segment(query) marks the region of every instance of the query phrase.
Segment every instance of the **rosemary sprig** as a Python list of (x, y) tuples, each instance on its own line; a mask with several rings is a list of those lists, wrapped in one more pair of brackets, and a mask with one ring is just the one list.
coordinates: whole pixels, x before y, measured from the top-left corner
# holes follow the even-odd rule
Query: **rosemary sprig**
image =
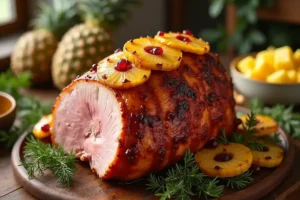
[(199, 168), (195, 162), (193, 153), (188, 151), (184, 156), (183, 163), (177, 164), (173, 167), (168, 170), (165, 177), (158, 176), (151, 174), (148, 179), (147, 189), (155, 193), (155, 195), (160, 197), (161, 200), (170, 199), (170, 198), (174, 199), (187, 200), (191, 199), (191, 196), (199, 195), (213, 197), (220, 197), (225, 186), (219, 185), (219, 180), (215, 179), (210, 179), (200, 172)]
[(22, 165), (27, 171), (29, 178), (33, 178), (35, 173), (39, 175), (43, 175), (45, 170), (50, 170), (58, 179), (58, 183), (63, 184), (70, 185), (72, 176), (75, 171), (75, 156), (72, 151), (68, 156), (63, 150), (62, 147), (55, 148), (55, 147), (37, 140), (33, 136), (29, 137), (25, 147), (24, 153), (24, 157), (28, 159), (28, 161), (22, 161)]
[(199, 197), (203, 196), (207, 199), (209, 197), (213, 197), (217, 198), (221, 196), (224, 190), (224, 186), (220, 184), (219, 180), (216, 178), (213, 179), (207, 179), (202, 183), (203, 184), (198, 186), (198, 191), (199, 189), (198, 195)]
[(230, 139), (228, 139), (232, 142), (239, 143), (244, 145), (248, 147), (253, 150), (257, 150), (260, 151), (264, 148), (263, 144), (258, 141), (254, 138), (254, 133), (256, 132), (254, 128), (255, 126), (258, 122), (256, 119), (256, 115), (252, 112), (251, 113), (247, 115), (246, 123), (244, 124), (243, 125), (244, 133), (240, 133), (238, 132), (234, 133)]
[(226, 134), (225, 129), (221, 129), (221, 134), (219, 138), (218, 139), (218, 143), (221, 143), (226, 144), (230, 142), (227, 137)]
[(247, 171), (246, 172), (238, 176), (223, 179), (226, 183), (226, 187), (228, 187), (234, 189), (240, 190), (245, 188), (249, 186), (254, 180), (251, 176), (253, 172)]
[(265, 106), (261, 101), (257, 99), (252, 99), (247, 106), (249, 108), (255, 113), (257, 114), (261, 114), (269, 116), (273, 118), (282, 127), (294, 138), (300, 138), (300, 114), (298, 113), (293, 112), (294, 106), (291, 106), (293, 105), (287, 107), (281, 104), (278, 104), (272, 107), (265, 107)]

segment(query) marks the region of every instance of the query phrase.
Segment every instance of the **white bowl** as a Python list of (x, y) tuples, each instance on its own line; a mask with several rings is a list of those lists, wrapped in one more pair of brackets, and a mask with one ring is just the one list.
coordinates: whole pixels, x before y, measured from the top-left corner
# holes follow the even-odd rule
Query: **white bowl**
[[(242, 94), (247, 98), (257, 98), (265, 103), (270, 104), (300, 104), (300, 84), (273, 84), (248, 78), (238, 71), (236, 67), (238, 62), (242, 59), (249, 55), (244, 55), (246, 56), (241, 56), (234, 59), (230, 64), (230, 71), (232, 79), (234, 86), (238, 92)], [(254, 53), (250, 55), (255, 55)]]

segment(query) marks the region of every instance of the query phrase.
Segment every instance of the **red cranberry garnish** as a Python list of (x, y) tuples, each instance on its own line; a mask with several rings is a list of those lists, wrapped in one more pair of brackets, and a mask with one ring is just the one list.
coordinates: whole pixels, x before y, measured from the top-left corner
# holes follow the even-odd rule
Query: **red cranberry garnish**
[(208, 140), (205, 146), (205, 148), (213, 149), (217, 147), (218, 145), (218, 143), (216, 139), (214, 138), (212, 138)]
[(193, 36), (193, 33), (189, 30), (183, 30), (183, 34), (185, 34)]
[(219, 153), (221, 154), (217, 154), (214, 158), (215, 161), (220, 162), (226, 162), (232, 159), (232, 155), (231, 155), (227, 153)]
[(252, 165), (250, 168), (250, 172), (251, 170), (253, 174), (257, 174), (261, 169), (260, 167), (256, 165)]
[(123, 50), (119, 48), (115, 50), (114, 53), (122, 52)]
[(115, 68), (117, 71), (124, 72), (129, 70), (132, 69), (132, 63), (129, 61), (125, 59), (120, 59), (116, 65)]
[(179, 35), (175, 37), (177, 38), (177, 39), (182, 41), (186, 43), (192, 42), (191, 41), (191, 39), (190, 38)]
[(46, 133), (50, 131), (50, 125), (48, 124), (46, 124), (42, 126), (41, 129), (42, 131)]
[(162, 31), (158, 31), (157, 35), (162, 36), (164, 36), (165, 33)]
[(98, 64), (93, 64), (91, 70), (90, 68), (90, 72), (97, 72), (97, 70)]
[(163, 53), (163, 49), (160, 47), (152, 46), (148, 46), (144, 48), (145, 51), (150, 54), (155, 55), (161, 55)]

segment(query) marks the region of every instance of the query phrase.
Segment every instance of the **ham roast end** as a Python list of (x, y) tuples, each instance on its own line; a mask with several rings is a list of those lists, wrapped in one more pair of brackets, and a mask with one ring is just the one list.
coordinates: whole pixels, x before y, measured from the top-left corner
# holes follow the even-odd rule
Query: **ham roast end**
[(88, 80), (90, 81), (77, 80), (65, 89), (57, 99), (53, 113), (54, 118), (54, 134), (52, 137), (54, 143), (61, 144), (66, 152), (74, 151), (77, 157), (84, 161), (88, 161), (92, 170), (100, 176), (98, 177), (103, 177), (117, 156), (119, 141), (119, 136), (121, 135), (123, 126), (121, 106), (118, 102), (115, 94), (113, 91), (96, 81)]

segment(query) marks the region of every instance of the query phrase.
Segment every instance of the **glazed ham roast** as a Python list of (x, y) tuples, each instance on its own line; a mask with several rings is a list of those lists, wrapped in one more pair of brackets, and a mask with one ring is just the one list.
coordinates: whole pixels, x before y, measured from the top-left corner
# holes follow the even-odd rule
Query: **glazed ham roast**
[(90, 71), (75, 80), (63, 90), (57, 99), (53, 111), (53, 142), (62, 146), (66, 152), (75, 151), (77, 157), (84, 161), (88, 161), (93, 172), (103, 179), (133, 180), (162, 169), (175, 163), (181, 159), (187, 150), (195, 152), (202, 148), (210, 139), (218, 137), (223, 128), (228, 134), (235, 129), (236, 125), (235, 105), (233, 97), (233, 86), (231, 80), (225, 71), (217, 55), (210, 53), (199, 55), (188, 53), (183, 53), (180, 68), (169, 72), (161, 71), (153, 71), (148, 81), (139, 86), (127, 89), (113, 89), (99, 82), (94, 72)]

